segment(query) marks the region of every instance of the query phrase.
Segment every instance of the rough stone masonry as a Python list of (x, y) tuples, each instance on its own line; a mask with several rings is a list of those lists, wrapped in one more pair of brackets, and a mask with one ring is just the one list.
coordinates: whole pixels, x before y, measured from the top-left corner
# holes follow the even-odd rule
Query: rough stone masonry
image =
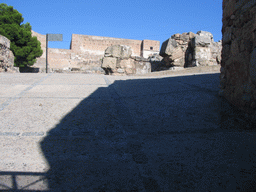
[(150, 62), (146, 59), (142, 57), (136, 56), (131, 56), (132, 54), (132, 50), (130, 46), (124, 45), (115, 45), (108, 47), (105, 51), (105, 52), (101, 67), (106, 71), (106, 74), (117, 75), (138, 74), (146, 74), (151, 72), (151, 66)]
[(210, 32), (202, 31), (198, 31), (197, 34), (191, 32), (179, 34), (174, 34), (169, 39), (164, 42), (161, 47), (160, 54), (164, 59), (164, 61), (168, 67), (185, 67), (204, 66), (208, 66), (220, 64), (221, 58), (221, 50), (222, 46), (221, 41), (214, 43), (213, 36)]
[(256, 116), (256, 0), (223, 0), (223, 16), (222, 23), (223, 21), (222, 34), (223, 37), (222, 42), (223, 43), (222, 56), (220, 81), (220, 95), (223, 96), (234, 105), (250, 114), (255, 118)]
[(10, 40), (4, 36), (0, 35), (0, 72), (18, 72), (18, 68), (16, 67), (14, 67), (14, 56), (11, 50), (10, 49)]

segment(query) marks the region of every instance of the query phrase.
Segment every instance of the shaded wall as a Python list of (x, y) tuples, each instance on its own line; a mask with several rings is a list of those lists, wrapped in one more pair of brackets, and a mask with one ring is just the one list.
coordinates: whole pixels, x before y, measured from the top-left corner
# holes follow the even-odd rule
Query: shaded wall
[(256, 113), (256, 0), (239, 0), (223, 0), (223, 16), (222, 23), (223, 21), (222, 33), (223, 37), (222, 40), (223, 44), (221, 70), (220, 94), (230, 101), (234, 105), (242, 109), (251, 114), (255, 117)]

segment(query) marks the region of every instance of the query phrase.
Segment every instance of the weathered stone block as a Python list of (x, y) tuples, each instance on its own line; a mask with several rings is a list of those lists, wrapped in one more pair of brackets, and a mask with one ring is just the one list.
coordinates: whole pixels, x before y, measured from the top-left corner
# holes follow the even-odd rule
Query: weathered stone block
[(172, 37), (164, 42), (162, 45), (160, 53), (164, 58), (163, 60), (167, 68), (174, 66), (185, 67), (189, 67), (203, 65), (216, 65), (220, 63), (221, 57), (221, 53), (222, 41), (214, 42), (212, 33), (205, 31), (198, 31), (197, 34), (191, 33), (193, 32), (172, 35)]
[(102, 68), (109, 68), (113, 69), (116, 68), (117, 58), (111, 57), (104, 57), (103, 60), (102, 64)]
[(184, 67), (185, 62), (185, 58), (183, 57), (181, 57), (172, 61), (172, 66), (180, 67)]
[(136, 73), (136, 69), (134, 68), (126, 68), (125, 70), (127, 74), (135, 74)]
[(210, 37), (211, 40), (213, 40), (213, 36), (212, 33), (205, 31), (201, 31), (203, 30), (199, 31), (198, 30), (197, 35), (202, 36)]
[(126, 45), (115, 45), (108, 47), (105, 51), (105, 57), (114, 57), (123, 59), (127, 59), (131, 56), (132, 52), (131, 47)]
[(194, 60), (196, 60), (197, 64), (197, 65), (201, 65), (205, 66), (205, 65), (209, 64), (209, 60), (211, 59), (211, 53), (210, 49), (203, 47), (196, 47), (194, 50)]
[(150, 62), (135, 62), (136, 72), (136, 74), (146, 74), (151, 72), (151, 66)]
[(120, 63), (120, 67), (123, 68), (127, 69), (128, 68), (135, 69), (135, 67), (134, 60), (130, 59), (126, 59), (128, 60), (121, 60)]
[(164, 42), (163, 43), (161, 47), (160, 54), (160, 56), (166, 57), (164, 56), (171, 55), (173, 53), (174, 49), (178, 47), (178, 42), (177, 44), (176, 40), (170, 38)]
[(182, 33), (181, 35), (181, 39), (184, 41), (189, 41), (189, 37), (188, 33)]
[(141, 57), (137, 56), (133, 57), (130, 57), (136, 61), (145, 61), (145, 62), (149, 60), (146, 58)]
[(181, 47), (178, 47), (174, 49), (173, 50), (171, 54), (173, 60), (180, 59), (178, 58), (184, 57), (184, 53)]
[(208, 47), (211, 43), (212, 39), (211, 41), (211, 37), (207, 36), (195, 36), (192, 40), (192, 47), (199, 47), (197, 46), (204, 47)]

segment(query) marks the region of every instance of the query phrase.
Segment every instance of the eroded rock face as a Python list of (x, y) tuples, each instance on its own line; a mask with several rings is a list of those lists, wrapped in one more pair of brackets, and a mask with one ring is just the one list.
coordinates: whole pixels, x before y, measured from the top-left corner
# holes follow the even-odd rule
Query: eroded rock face
[(135, 56), (137, 57), (132, 57), (132, 52), (131, 47), (124, 45), (115, 45), (108, 47), (105, 51), (104, 58), (103, 58), (101, 67), (105, 70), (106, 74), (119, 75), (139, 74), (143, 74), (150, 73), (151, 71), (151, 64), (148, 59), (141, 57)]
[(209, 32), (203, 31), (198, 31), (197, 34), (191, 32), (179, 34), (174, 35), (163, 43), (160, 52), (160, 56), (164, 57), (164, 61), (167, 67), (190, 67), (199, 66), (216, 65), (220, 63), (221, 57), (221, 49), (222, 47), (221, 42), (216, 43), (213, 39), (213, 35)]
[(19, 72), (18, 68), (16, 67), (14, 67), (14, 56), (11, 50), (10, 49), (10, 40), (5, 37), (1, 35), (0, 36), (0, 72)]

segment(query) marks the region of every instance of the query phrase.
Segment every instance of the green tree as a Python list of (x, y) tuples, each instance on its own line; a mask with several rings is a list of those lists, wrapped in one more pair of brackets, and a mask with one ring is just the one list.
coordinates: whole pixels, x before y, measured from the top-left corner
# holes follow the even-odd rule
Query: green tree
[(41, 45), (40, 41), (37, 40), (37, 37), (32, 37), (32, 35), (30, 23), (23, 23), (24, 19), (21, 13), (19, 13), (15, 8), (14, 10), (12, 6), (9, 6), (1, 2), (0, 7), (0, 34), (6, 37), (11, 41), (11, 45), (10, 48), (13, 53), (15, 57), (15, 66), (19, 67), (32, 66), (36, 61), (36, 57), (40, 57), (43, 53), (41, 49)]

